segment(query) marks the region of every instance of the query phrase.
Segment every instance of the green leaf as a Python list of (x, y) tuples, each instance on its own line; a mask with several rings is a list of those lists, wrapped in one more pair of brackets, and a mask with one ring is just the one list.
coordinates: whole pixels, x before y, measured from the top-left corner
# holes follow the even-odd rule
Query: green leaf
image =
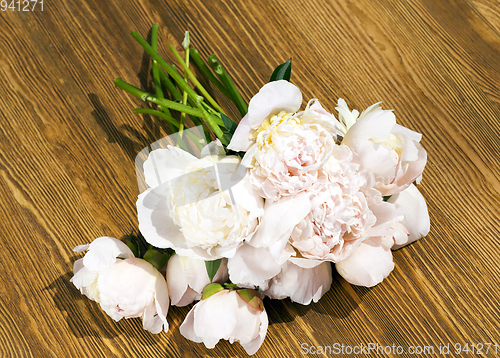
[(226, 115), (222, 113), (221, 114), (221, 118), (225, 127), (229, 133), (233, 134), (236, 129), (237, 126), (235, 122), (231, 120), (231, 118)]
[(206, 268), (208, 276), (210, 280), (211, 283), (220, 266), (222, 259), (218, 259), (218, 260), (209, 261), (205, 261)]
[(291, 59), (290, 59), (284, 63), (279, 65), (273, 72), (269, 81), (270, 82), (281, 80), (283, 80), (290, 81), (291, 73)]
[(391, 198), (391, 195), (387, 196), (383, 196), (383, 201), (386, 202)]

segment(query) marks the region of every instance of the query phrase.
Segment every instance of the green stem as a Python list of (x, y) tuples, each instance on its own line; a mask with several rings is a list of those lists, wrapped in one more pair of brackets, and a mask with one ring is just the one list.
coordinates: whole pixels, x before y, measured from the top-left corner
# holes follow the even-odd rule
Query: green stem
[(226, 88), (232, 93), (235, 100), (234, 102), (238, 109), (242, 117), (248, 112), (248, 106), (241, 96), (234, 83), (218, 60), (215, 54), (208, 57), (208, 61), (212, 69), (219, 77)]
[[(156, 60), (152, 59), (152, 68), (153, 80), (155, 88), (156, 95), (158, 99), (163, 99), (164, 97), (160, 76), (160, 69)], [(158, 53), (158, 32), (159, 28), (158, 24), (153, 24), (151, 31), (151, 45), (154, 50)], [(159, 110), (161, 111), (171, 118), (170, 110), (166, 107), (158, 106)], [(170, 122), (168, 122), (171, 132), (174, 132), (174, 128)]]
[(127, 83), (122, 80), (117, 78), (114, 82), (117, 87), (143, 100), (144, 101), (148, 101), (171, 109), (177, 111), (181, 112), (185, 112), (190, 115), (193, 115), (199, 117), (205, 116), (202, 110), (193, 108), (176, 102), (165, 99), (160, 99), (153, 95), (149, 93), (139, 89)]
[[(138, 114), (146, 114), (153, 115), (165, 120), (170, 124), (174, 125), (178, 128), (180, 124), (177, 120), (166, 114), (162, 112), (151, 109), (145, 108), (137, 108), (133, 110), (133, 113)], [(204, 139), (202, 138), (197, 137), (194, 133), (188, 130), (186, 132), (189, 138), (191, 138), (196, 145), (197, 145), (199, 149), (201, 149), (200, 144), (200, 140)]]
[(172, 45), (169, 45), (169, 48), (175, 56), (180, 63), (181, 65), (187, 73), (189, 77), (207, 100), (213, 107), (213, 108), (222, 113), (224, 113), (222, 109), (217, 103), (210, 95), (200, 83), (189, 69), (185, 62), (184, 62), (182, 58)]
[(156, 116), (165, 120), (170, 124), (178, 128), (180, 123), (174, 118), (169, 115), (168, 115), (163, 112), (152, 109), (146, 108), (135, 108), (137, 109), (133, 109), (133, 113), (138, 114), (148, 114)]
[[(183, 47), (185, 51), (185, 58), (186, 68), (184, 71), (184, 81), (188, 82), (188, 75), (187, 70), (189, 67), (189, 44), (190, 46), (189, 37), (189, 32), (186, 31), (184, 40), (182, 44)], [(179, 134), (181, 138), (184, 127), (185, 117), (186, 115), (183, 111), (180, 116), (180, 119)], [(186, 105), (188, 97), (187, 92), (183, 92), (182, 104)]]
[(171, 94), (175, 102), (176, 101), (181, 101), (182, 99), (182, 95), (178, 90), (176, 87), (170, 80), (163, 70), (160, 70), (159, 73), (160, 79), (167, 89)]
[(179, 86), (183, 90), (187, 92), (190, 97), (192, 97), (195, 102), (203, 98), (197, 95), (196, 93), (177, 71), (177, 70), (168, 64), (138, 33), (135, 31), (131, 33), (133, 38), (137, 41), (152, 58), (168, 73)]
[(221, 92), (223, 94), (232, 101), (235, 102), (235, 101), (232, 97), (232, 93), (216, 78), (208, 67), (203, 61), (200, 56), (198, 50), (191, 48), (190, 51), (190, 55), (196, 65), (200, 70)]

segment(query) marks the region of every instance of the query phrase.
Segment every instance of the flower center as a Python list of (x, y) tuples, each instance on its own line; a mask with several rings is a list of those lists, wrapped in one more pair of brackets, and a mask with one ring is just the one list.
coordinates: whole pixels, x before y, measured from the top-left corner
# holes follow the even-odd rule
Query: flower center
[(279, 135), (278, 126), (284, 123), (293, 126), (297, 126), (300, 122), (300, 117), (293, 117), (295, 113), (290, 113), (282, 111), (276, 115), (266, 118), (258, 129), (252, 132), (251, 138), (256, 140), (256, 142), (260, 149), (264, 147), (269, 147), (273, 145), (273, 136)]

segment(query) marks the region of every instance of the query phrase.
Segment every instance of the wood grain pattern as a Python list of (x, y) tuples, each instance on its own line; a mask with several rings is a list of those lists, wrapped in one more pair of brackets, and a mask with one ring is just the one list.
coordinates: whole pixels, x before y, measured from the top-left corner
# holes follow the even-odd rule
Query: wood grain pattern
[(429, 160), (420, 189), (428, 202), (432, 226), (429, 236), (393, 254), (396, 268), (385, 282), (371, 289), (351, 286), (336, 275), (331, 289), (318, 303), (306, 307), (286, 301), (265, 301), (270, 320), (267, 338), (255, 357), (301, 357), (301, 345), (366, 344), (413, 346), (489, 342), (499, 344), (500, 248), (500, 2), (493, 0), (364, 0), (228, 1), (202, 0), (45, 1), (43, 12), (0, 11), (0, 224), (0, 357), (238, 357), (246, 355), (240, 345), (221, 342), (213, 351), (184, 339), (177, 330), (189, 308), (171, 308), (168, 317), (172, 329), (166, 334), (152, 335), (144, 331), (139, 319), (114, 322), (70, 284), (72, 264), (78, 257), (70, 249), (104, 235), (121, 237), (137, 227), (134, 157), (142, 148), (167, 134), (166, 126), (154, 117), (132, 115), (131, 110), (144, 104), (113, 87), (116, 76), (143, 88), (150, 86), (148, 57), (128, 34), (135, 29), (145, 37), (153, 23), (159, 22), (161, 51), (167, 58), (166, 44), (179, 46), (184, 30), (190, 30), (193, 43), (205, 56), (215, 52), (236, 80), (246, 101), (268, 80), (273, 67), (291, 57), (293, 61), (292, 81), (303, 91), (304, 99), (317, 98), (332, 112), (339, 96), (352, 107), (360, 109), (383, 99), (385, 108), (393, 108), (399, 123), (422, 133)]

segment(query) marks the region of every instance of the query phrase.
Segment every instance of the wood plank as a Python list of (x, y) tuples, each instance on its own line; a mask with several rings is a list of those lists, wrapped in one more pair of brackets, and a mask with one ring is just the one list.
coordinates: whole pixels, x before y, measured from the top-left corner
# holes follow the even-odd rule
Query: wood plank
[[(316, 304), (303, 306), (286, 301), (264, 301), (270, 320), (267, 338), (255, 357), (301, 357), (301, 344), (316, 345), (376, 343), (383, 345), (416, 346), (489, 342), (499, 344), (500, 322), (499, 296), (500, 180), (500, 2), (493, 0), (431, 0), (393, 1), (382, 0), (214, 1), (104, 1), (86, 0), (77, 3), (63, 0), (44, 4), (44, 11), (20, 12), (10, 10), (0, 12), (0, 217), (2, 225), (0, 244), (0, 357), (158, 357), (245, 356), (240, 345), (220, 342), (213, 351), (184, 339), (177, 330), (190, 308), (169, 309), (170, 332), (156, 335), (145, 332), (139, 319), (114, 322), (94, 303), (81, 295), (70, 282), (73, 262), (80, 257), (70, 250), (101, 235), (122, 237), (137, 227), (135, 200), (138, 192), (134, 166), (135, 155), (144, 147), (170, 133), (158, 118), (134, 115), (131, 109), (146, 105), (115, 88), (112, 80), (117, 77), (145, 89), (151, 88), (149, 58), (128, 34), (135, 29), (145, 37), (154, 22), (160, 23), (160, 52), (173, 61), (165, 46), (171, 42), (178, 48), (185, 30), (190, 30), (192, 41), (204, 57), (215, 52), (236, 81), (246, 101), (268, 80), (274, 66), (292, 57), (292, 81), (303, 91), (304, 99), (317, 98), (332, 113), (339, 97), (358, 110), (380, 100), (395, 112), (399, 123), (423, 134), (423, 144), (428, 153), (428, 163), (420, 188), (428, 203), (432, 228), (428, 237), (394, 253), (396, 269), (382, 284), (370, 289), (349, 285), (336, 274), (331, 290)], [(234, 107), (228, 111), (237, 119)]]

